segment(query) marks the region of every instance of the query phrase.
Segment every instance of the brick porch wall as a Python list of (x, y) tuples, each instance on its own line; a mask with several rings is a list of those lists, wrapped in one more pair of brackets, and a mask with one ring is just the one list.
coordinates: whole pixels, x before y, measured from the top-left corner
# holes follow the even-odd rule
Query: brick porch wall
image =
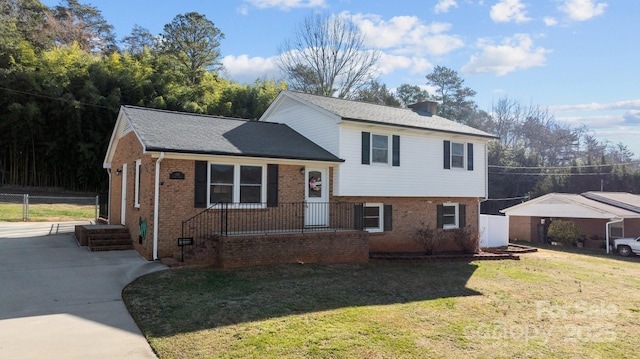
[[(177, 238), (181, 237), (182, 222), (202, 212), (205, 208), (194, 208), (194, 186), (195, 162), (191, 160), (185, 160), (165, 159), (161, 164), (161, 178), (159, 220), (160, 224), (158, 240), (158, 254), (159, 258), (172, 256), (177, 248)], [(279, 166), (279, 202), (304, 202), (304, 175), (300, 173), (300, 165), (280, 165)], [(185, 180), (169, 179), (169, 173), (179, 171), (185, 174)], [(230, 214), (242, 214), (232, 210)], [(153, 192), (150, 197), (153, 198)]]
[(368, 244), (368, 233), (359, 231), (347, 231), (349, 232), (321, 233), (304, 233), (252, 236), (239, 236), (219, 237), (218, 248), (218, 263), (221, 267), (227, 268), (282, 263), (364, 263), (368, 262), (369, 251)]

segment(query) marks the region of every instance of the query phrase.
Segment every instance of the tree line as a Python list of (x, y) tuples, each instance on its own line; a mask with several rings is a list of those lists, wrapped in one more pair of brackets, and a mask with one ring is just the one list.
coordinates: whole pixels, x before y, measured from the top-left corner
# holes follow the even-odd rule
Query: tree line
[(153, 37), (147, 29), (136, 26), (130, 35), (117, 42), (111, 25), (106, 22), (97, 8), (71, 0), (64, 1), (52, 9), (35, 0), (0, 0), (0, 83), (0, 184), (57, 187), (86, 191), (96, 191), (106, 189), (106, 176), (101, 167), (112, 130), (121, 104), (252, 119), (258, 118), (282, 89), (286, 88), (285, 82), (259, 78), (247, 85), (219, 76), (219, 45), (224, 35), (210, 20), (198, 13), (181, 14), (165, 25), (162, 34)]
[(125, 104), (180, 111), (253, 119), (260, 117), (279, 92), (285, 88), (311, 93), (401, 107), (422, 100), (439, 101), (438, 115), (499, 135), (488, 147), (490, 199), (514, 199), (484, 202), (485, 212), (494, 212), (510, 204), (553, 191), (578, 193), (591, 190), (640, 192), (640, 176), (632, 153), (625, 145), (598, 141), (587, 128), (573, 128), (555, 121), (552, 114), (536, 105), (525, 105), (507, 97), (498, 100), (489, 112), (479, 109), (473, 99), (477, 92), (465, 86), (457, 71), (437, 65), (422, 84), (403, 84), (393, 91), (375, 78), (375, 67), (380, 55), (377, 51), (365, 48), (363, 35), (349, 20), (339, 16), (315, 14), (306, 19), (282, 45), (277, 63), (283, 74), (283, 80), (259, 78), (247, 85), (224, 77), (220, 48), (225, 34), (201, 13), (178, 14), (157, 36), (137, 24), (128, 36), (118, 40), (98, 9), (74, 0), (65, 0), (51, 9), (36, 0), (0, 0), (0, 128), (0, 184), (59, 187), (75, 190), (96, 191), (106, 189), (106, 176), (101, 166), (120, 105)]

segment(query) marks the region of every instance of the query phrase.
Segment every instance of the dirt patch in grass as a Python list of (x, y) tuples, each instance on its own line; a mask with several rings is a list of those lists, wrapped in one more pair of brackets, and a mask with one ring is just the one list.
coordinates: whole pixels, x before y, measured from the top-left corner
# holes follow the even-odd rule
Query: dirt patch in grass
[(640, 263), (541, 249), (537, 252), (522, 255), (520, 261), (484, 261), (441, 263), (395, 263), (379, 262), (362, 265), (280, 265), (234, 270), (204, 269), (175, 270), (152, 274), (135, 281), (122, 292), (127, 306), (160, 358), (379, 358), (554, 357), (558, 358), (623, 357), (636, 351), (640, 300), (639, 284)]

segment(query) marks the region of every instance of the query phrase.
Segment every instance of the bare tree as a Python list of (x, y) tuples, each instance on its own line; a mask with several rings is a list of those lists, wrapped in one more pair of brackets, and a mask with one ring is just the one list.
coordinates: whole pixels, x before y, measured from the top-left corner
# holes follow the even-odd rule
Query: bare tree
[(55, 43), (64, 45), (68, 45), (74, 42), (78, 43), (81, 49), (97, 53), (108, 53), (116, 51), (116, 47), (115, 36), (113, 32), (113, 26), (106, 21), (99, 10), (94, 6), (82, 4), (77, 0), (66, 0), (47, 13), (45, 26), (48, 36), (52, 38)]
[(292, 38), (285, 41), (279, 50), (280, 55), (276, 63), (286, 76), (289, 83), (289, 89), (327, 96), (336, 96), (340, 98), (350, 98), (354, 91), (366, 84), (373, 79), (372, 75), (380, 55), (377, 50), (366, 49), (364, 43), (364, 36), (353, 22), (346, 18), (336, 15), (327, 16), (322, 14), (317, 14), (306, 18), (302, 24), (297, 28)]

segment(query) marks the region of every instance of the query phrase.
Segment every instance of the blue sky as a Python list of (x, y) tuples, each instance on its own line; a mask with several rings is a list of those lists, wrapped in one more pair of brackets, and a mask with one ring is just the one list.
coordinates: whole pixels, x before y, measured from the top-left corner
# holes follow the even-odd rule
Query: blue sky
[[(129, 34), (135, 23), (157, 34), (178, 14), (195, 11), (206, 15), (225, 35), (221, 48), (226, 77), (242, 82), (253, 82), (257, 77), (281, 78), (272, 60), (278, 53), (278, 48), (304, 18), (318, 11), (351, 16), (367, 37), (368, 45), (383, 52), (379, 66), (379, 81), (394, 89), (401, 84), (426, 85), (425, 77), (437, 64), (456, 70), (465, 80), (465, 85), (478, 92), (475, 99), (481, 110), (491, 111), (492, 103), (507, 95), (525, 105), (533, 104), (549, 109), (557, 121), (577, 126), (586, 125), (597, 138), (615, 143), (622, 142), (640, 158), (640, 40), (640, 22), (636, 20), (640, 12), (640, 1), (570, 0), (240, 0), (215, 1), (211, 0), (79, 0), (97, 7), (109, 23), (113, 25), (119, 39)], [(59, 0), (43, 0), (44, 5), (56, 6)]]

